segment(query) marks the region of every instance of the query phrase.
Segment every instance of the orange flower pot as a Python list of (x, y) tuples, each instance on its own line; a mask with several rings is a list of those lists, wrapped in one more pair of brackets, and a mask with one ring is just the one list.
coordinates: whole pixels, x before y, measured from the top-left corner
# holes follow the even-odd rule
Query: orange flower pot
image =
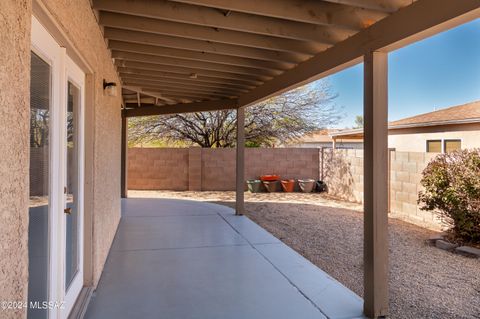
[(295, 185), (295, 181), (294, 179), (291, 179), (287, 180), (282, 180), (281, 183), (282, 188), (284, 192), (293, 192), (294, 190)]

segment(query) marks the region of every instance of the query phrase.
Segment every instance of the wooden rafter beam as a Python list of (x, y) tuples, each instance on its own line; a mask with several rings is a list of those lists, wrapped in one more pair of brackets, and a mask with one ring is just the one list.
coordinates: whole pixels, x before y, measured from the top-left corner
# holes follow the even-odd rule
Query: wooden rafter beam
[(218, 91), (227, 92), (231, 94), (236, 94), (245, 93), (249, 90), (228, 87), (217, 85), (205, 84), (180, 80), (165, 79), (148, 77), (136, 75), (134, 74), (120, 73), (120, 76), (124, 82), (129, 81), (136, 81), (140, 83), (151, 83), (167, 85), (171, 86), (172, 85), (180, 86), (185, 88), (200, 89), (213, 89)]
[(163, 0), (152, 1), (144, 0), (131, 1), (127, 0), (118, 0), (114, 1), (106, 0), (93, 0), (94, 9), (112, 12), (128, 14), (164, 20), (211, 27), (229, 30), (266, 35), (283, 38), (333, 44), (344, 39), (353, 34), (350, 30), (285, 20), (254, 15), (237, 12), (233, 12), (229, 15), (224, 14), (220, 11), (215, 9), (170, 2)]
[(154, 91), (156, 90), (160, 92), (172, 92), (190, 94), (198, 94), (199, 96), (212, 97), (218, 97), (220, 98), (236, 96), (238, 94), (226, 92), (223, 92), (219, 90), (211, 89), (203, 89), (188, 87), (180, 86), (176, 86), (173, 84), (168, 85), (160, 83), (156, 83), (126, 78), (121, 81), (128, 86), (137, 86), (142, 88), (148, 91)]
[(168, 96), (168, 95), (188, 98), (192, 98), (206, 100), (212, 100), (226, 98), (231, 98), (235, 96), (228, 96), (230, 95), (218, 94), (213, 92), (209, 93), (194, 92), (189, 90), (185, 90), (180, 88), (165, 88), (160, 86), (154, 85), (142, 85), (139, 83), (131, 82), (133, 83), (125, 83), (129, 85), (141, 86), (144, 91)]
[(100, 13), (100, 24), (103, 26), (127, 30), (138, 31), (169, 36), (228, 44), (257, 48), (280, 51), (308, 54), (315, 54), (331, 46), (332, 41), (322, 43), (302, 41), (248, 33), (214, 28), (187, 24), (130, 15), (107, 12)]
[(269, 61), (247, 58), (230, 56), (213, 53), (199, 52), (188, 50), (148, 45), (118, 41), (114, 40), (110, 40), (108, 44), (111, 50), (148, 54), (159, 56), (183, 58), (188, 60), (212, 62), (228, 65), (240, 66), (254, 68), (274, 70), (286, 70), (291, 68), (296, 64), (284, 62)]
[(170, 80), (180, 80), (185, 81), (191, 83), (196, 83), (210, 85), (219, 85), (222, 87), (228, 87), (238, 89), (244, 89), (248, 90), (253, 89), (255, 85), (246, 83), (242, 81), (238, 81), (233, 79), (222, 79), (218, 78), (199, 75), (195, 78), (193, 78), (187, 73), (178, 73), (152, 70), (131, 68), (127, 67), (117, 67), (118, 72), (125, 74), (131, 74), (139, 76), (144, 76), (150, 78), (157, 79), (155, 78)]
[(402, 8), (411, 4), (417, 0), (324, 0), (332, 3), (341, 4), (379, 11), (392, 13)]
[[(309, 0), (264, 0), (260, 1), (254, 0), (174, 0), (172, 1), (215, 8), (265, 16), (314, 24), (325, 25), (335, 25), (344, 27), (358, 31), (387, 16), (385, 12), (374, 10), (365, 9), (349, 5), (326, 2), (327, 1)], [(390, 12), (394, 7), (386, 7)]]
[(174, 105), (155, 107), (146, 105), (136, 109), (127, 109), (125, 112), (126, 117), (147, 116), (167, 114), (187, 113), (219, 110), (228, 109), (235, 109), (237, 106), (237, 99), (224, 99), (222, 100), (218, 100), (208, 101), (193, 103), (182, 103)]
[(306, 60), (312, 56), (312, 54), (307, 54), (276, 51), (219, 43), (213, 43), (206, 41), (175, 37), (156, 34), (105, 27), (104, 32), (104, 36), (109, 39), (132, 43), (136, 43), (187, 50), (220, 54), (230, 56), (249, 58), (270, 61), (275, 61), (291, 63), (298, 63)]
[(141, 94), (147, 95), (152, 97), (156, 99), (159, 99), (166, 102), (167, 103), (175, 103), (175, 101), (160, 95), (160, 94), (149, 93), (145, 92), (142, 88), (135, 86), (129, 86), (125, 85), (121, 87), (134, 93), (133, 94), (137, 100), (139, 107), (141, 103)]
[(239, 97), (239, 106), (250, 105), (274, 95), (339, 71), (362, 61), (363, 55), (368, 52), (382, 50), (392, 50), (473, 19), (480, 17), (480, 0), (419, 0), (411, 5), (404, 8), (344, 41), (300, 64), (296, 67), (278, 76), (274, 79)]
[(235, 74), (251, 75), (263, 80), (267, 80), (282, 73), (281, 71), (262, 69), (256, 69), (244, 67), (221, 64), (213, 62), (209, 62), (199, 61), (180, 59), (172, 57), (163, 57), (145, 54), (128, 52), (113, 50), (112, 53), (113, 58), (122, 60), (144, 62), (164, 65), (193, 68), (201, 70), (225, 72)]
[(231, 73), (208, 70), (204, 70), (185, 67), (164, 65), (158, 64), (141, 62), (121, 60), (116, 59), (115, 62), (116, 66), (131, 68), (169, 72), (190, 75), (188, 74), (207, 76), (222, 79), (229, 79), (234, 80), (241, 81), (248, 84), (257, 85), (263, 83), (262, 79), (257, 76), (252, 76), (236, 74)]

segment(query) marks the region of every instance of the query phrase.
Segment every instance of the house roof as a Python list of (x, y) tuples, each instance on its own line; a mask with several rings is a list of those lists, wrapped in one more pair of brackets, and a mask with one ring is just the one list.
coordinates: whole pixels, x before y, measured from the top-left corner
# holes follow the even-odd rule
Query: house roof
[[(321, 129), (323, 130), (319, 130), (308, 133), (303, 136), (300, 137), (292, 140), (288, 143), (286, 144), (297, 144), (306, 143), (304, 144), (313, 143), (331, 143), (333, 140), (331, 136), (336, 132), (339, 131), (336, 129)], [(358, 142), (358, 139), (342, 138), (342, 139), (343, 142)]]
[(292, 142), (295, 143), (311, 143), (328, 142), (332, 142), (332, 138), (329, 136), (330, 130), (322, 129), (324, 130), (319, 130), (308, 133), (303, 136), (293, 140)]
[(443, 124), (455, 124), (476, 122), (480, 121), (480, 101), (476, 101), (470, 103), (454, 106), (439, 110), (410, 117), (388, 123), (390, 128), (399, 128), (406, 125), (413, 126), (411, 125), (427, 126)]
[[(480, 123), (480, 101), (476, 101), (469, 103), (450, 107), (439, 110), (418, 115), (390, 122), (388, 126), (389, 130), (418, 127), (423, 127), (443, 125), (463, 124)], [(352, 129), (336, 131), (329, 134), (332, 137), (337, 137), (363, 138), (363, 128)]]

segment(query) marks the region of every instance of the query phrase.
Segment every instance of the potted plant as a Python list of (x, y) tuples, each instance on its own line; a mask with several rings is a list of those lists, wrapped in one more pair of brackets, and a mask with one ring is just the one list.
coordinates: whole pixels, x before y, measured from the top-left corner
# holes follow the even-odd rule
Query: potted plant
[(295, 184), (295, 180), (293, 179), (289, 179), (285, 180), (282, 180), (281, 183), (282, 188), (284, 192), (293, 192), (294, 190)]
[(318, 180), (316, 183), (315, 191), (316, 190), (318, 192), (322, 192), (326, 191), (326, 186), (325, 182), (321, 181), (323, 180)]
[(252, 193), (257, 193), (261, 192), (262, 182), (259, 180), (247, 180), (247, 184), (248, 190)]
[(298, 181), (300, 189), (305, 193), (309, 193), (313, 191), (314, 186), (316, 185), (316, 181), (313, 179), (299, 179)]
[(274, 192), (276, 192), (280, 190), (280, 184), (278, 180), (274, 180), (276, 181), (263, 181), (263, 184), (269, 193)]

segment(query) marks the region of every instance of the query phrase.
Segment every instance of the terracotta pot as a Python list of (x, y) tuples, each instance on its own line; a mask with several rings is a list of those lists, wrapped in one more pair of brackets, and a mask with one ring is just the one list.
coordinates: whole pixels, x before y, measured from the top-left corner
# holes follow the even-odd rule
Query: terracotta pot
[(248, 190), (252, 193), (257, 193), (261, 192), (262, 184), (263, 183), (259, 180), (247, 180), (247, 184)]
[(263, 181), (276, 181), (280, 180), (280, 176), (278, 175), (262, 175), (261, 177), (260, 175), (260, 180)]
[(313, 189), (316, 184), (316, 181), (312, 179), (307, 179), (303, 180), (298, 180), (299, 186), (303, 193), (308, 193), (312, 192)]
[(278, 181), (263, 181), (263, 185), (264, 185), (268, 192), (276, 192), (280, 190), (280, 182)]
[(295, 184), (295, 180), (293, 179), (289, 179), (291, 180), (282, 180), (281, 183), (282, 188), (284, 192), (293, 192), (294, 190)]

